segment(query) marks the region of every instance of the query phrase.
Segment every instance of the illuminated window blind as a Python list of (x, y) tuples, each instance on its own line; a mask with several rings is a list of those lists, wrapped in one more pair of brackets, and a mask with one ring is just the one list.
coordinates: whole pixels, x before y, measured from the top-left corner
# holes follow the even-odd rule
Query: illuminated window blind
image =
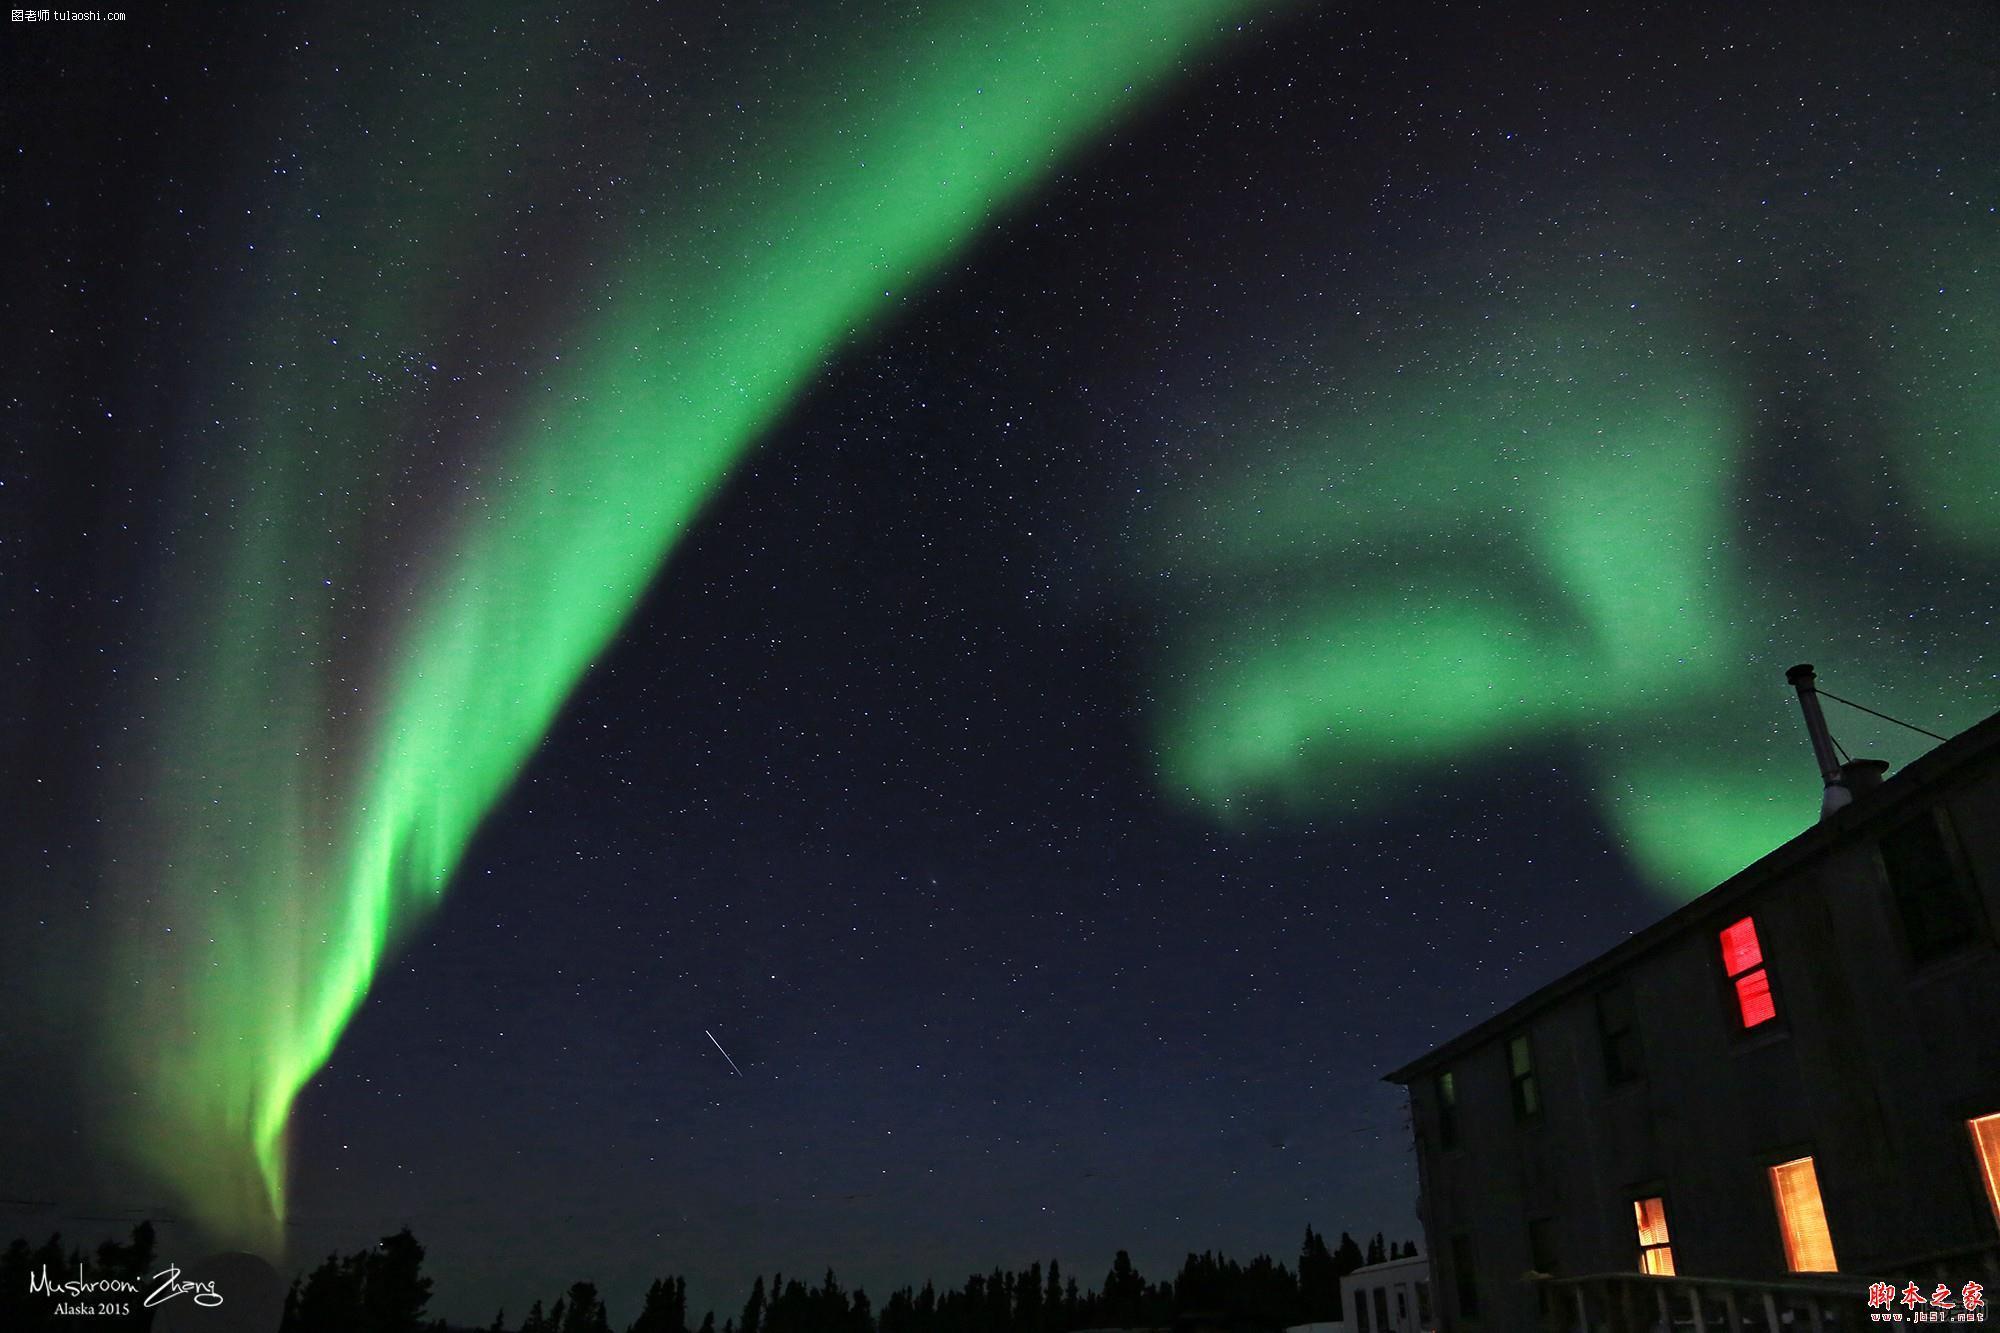
[(1640, 1252), (1640, 1270), (1647, 1274), (1670, 1276), (1676, 1274), (1663, 1197), (1636, 1199), (1633, 1204)]
[(1746, 1030), (1776, 1018), (1776, 1007), (1753, 917), (1745, 917), (1720, 932), (1719, 941), (1724, 969), (1734, 988), (1741, 1024)]
[(1761, 968), (1746, 976), (1736, 979), (1735, 986), (1741, 1020), (1745, 1028), (1755, 1027), (1776, 1016), (1775, 1002), (1771, 994), (1768, 973)]
[(2000, 1112), (1967, 1121), (1996, 1224), (2000, 1226)]
[(1726, 972), (1732, 977), (1762, 963), (1762, 953), (1753, 918), (1747, 916), (1720, 932), (1720, 941)]
[(1823, 1207), (1813, 1159), (1808, 1156), (1769, 1168), (1769, 1175), (1784, 1242), (1788, 1265), (1792, 1272), (1838, 1272), (1838, 1266)]

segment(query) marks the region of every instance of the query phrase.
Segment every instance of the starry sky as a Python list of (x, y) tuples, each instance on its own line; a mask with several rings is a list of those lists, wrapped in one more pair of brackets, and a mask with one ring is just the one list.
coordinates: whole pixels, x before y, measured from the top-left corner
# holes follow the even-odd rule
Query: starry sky
[[(1415, 1236), (1415, 1175), (1391, 1068), (1558, 975), (1805, 827), (1819, 794), (1783, 668), (1812, 659), (1826, 686), (1949, 735), (1996, 707), (1990, 636), (2000, 593), (2000, 23), (1987, 5), (1872, 6), (1296, 5), (1184, 0), (1145, 4), (460, 6), (367, 18), (334, 6), (9, 26), (5, 434), (0, 443), (0, 794), (5, 800), (0, 1056), (22, 1073), (0, 1144), (9, 1234), (170, 1216), (161, 1251), (242, 1243), (299, 1263), (410, 1223), (430, 1249), (439, 1314), (476, 1321), (592, 1277), (623, 1321), (652, 1276), (686, 1273), (693, 1308), (732, 1312), (755, 1272), (835, 1270), (871, 1290), (1053, 1257), (1092, 1281), (1121, 1246), (1152, 1276), (1195, 1249), (1294, 1257), (1304, 1227)], [(1905, 763), (1925, 741), (1836, 711), (1848, 749)]]

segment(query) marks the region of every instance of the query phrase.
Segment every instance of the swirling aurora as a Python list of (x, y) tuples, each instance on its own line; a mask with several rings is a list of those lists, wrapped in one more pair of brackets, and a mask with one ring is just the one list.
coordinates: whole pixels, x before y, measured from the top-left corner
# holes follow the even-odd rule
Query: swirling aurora
[[(832, 355), (1048, 177), (1088, 136), (1229, 35), (1238, 0), (1179, 0), (1166, 4), (963, 5), (925, 15), (850, 16), (839, 36), (794, 33), (766, 56), (791, 76), (760, 104), (722, 106), (732, 123), (668, 171), (673, 190), (635, 221), (600, 303), (532, 381), (534, 392), (459, 475), (416, 556), (381, 561), (382, 517), (441, 466), (414, 410), (377, 401), (384, 371), (426, 378), (446, 297), (487, 275), (483, 202), (505, 187), (504, 151), (563, 99), (562, 67), (520, 25), (462, 18), (452, 32), (501, 91), (439, 107), (429, 69), (403, 72), (348, 124), (325, 188), (352, 231), (328, 236), (321, 210), (298, 210), (252, 272), (246, 363), (225, 376), (238, 389), (187, 518), (213, 546), (169, 603), (157, 753), (168, 756), (137, 797), (157, 860), (130, 889), (149, 904), (112, 998), (112, 1075), (131, 1092), (119, 1138), (219, 1242), (277, 1251), (283, 1242), (286, 1119), (300, 1090), (328, 1058), (394, 939), (444, 892), (469, 840), (722, 479)], [(371, 146), (371, 132), (417, 121), (459, 127), (424, 174), (445, 186), (408, 186), (408, 165)], [(339, 51), (310, 59), (299, 86), (338, 69)], [(482, 435), (484, 414), (465, 410), (455, 424)]]
[[(287, 1124), (399, 943), (447, 891), (476, 835), (732, 473), (828, 376), (1141, 107), (1193, 87), (1277, 12), (1242, 0), (1082, 1), (843, 9), (835, 32), (809, 27), (786, 7), (675, 33), (694, 61), (574, 39), (533, 6), (458, 6), (402, 31), (306, 22), (230, 140), (246, 220), (212, 219), (232, 247), (225, 280), (199, 295), (201, 345), (169, 422), (172, 495), (124, 720), (131, 740), (104, 794), (105, 879), (121, 901), (100, 1013), (111, 1144), (173, 1192), (214, 1243), (281, 1251), (287, 1224)], [(1990, 95), (1983, 112), (1912, 113), (1928, 158), (1870, 157), (1868, 130), (1792, 126), (1701, 166), (1661, 166), (1682, 143), (1738, 141), (1678, 107), (1642, 155), (1543, 157), (1480, 156), (1484, 193), (1384, 209), (1383, 234), (1357, 241), (1337, 171), (1312, 196), (1322, 229), (1261, 259), (1315, 274), (1282, 320), (1242, 298), (1258, 335), (1198, 349), (1216, 374), (1180, 377), (1143, 435), (1176, 456), (1139, 464), (1144, 500), (1109, 523), (1123, 601), (1151, 614), (1144, 727), (1160, 790), (1189, 822), (1252, 831), (1380, 813), (1436, 773), (1525, 782), (1524, 756), (1581, 774), (1616, 844), (1662, 898), (1697, 894), (1799, 830), (1816, 795), (1781, 671), (1811, 656), (1830, 686), (1947, 733), (1989, 711), (2000, 510), (2000, 336)], [(1210, 253), (1187, 262), (1219, 310), (1240, 259)], [(1901, 763), (1927, 742), (1859, 727), (1849, 741)], [(1320, 255), (1375, 250), (1329, 279)]]

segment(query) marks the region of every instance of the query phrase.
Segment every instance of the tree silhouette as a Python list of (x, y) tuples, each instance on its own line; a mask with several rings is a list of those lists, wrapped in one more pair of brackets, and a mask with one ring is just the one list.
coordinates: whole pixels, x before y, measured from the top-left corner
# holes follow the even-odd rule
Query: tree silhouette
[[(103, 1241), (97, 1249), (97, 1266), (102, 1274), (139, 1284), (157, 1271), (154, 1263), (156, 1235), (152, 1221), (146, 1220), (135, 1225), (128, 1243), (122, 1245), (112, 1240)], [(142, 1295), (124, 1326), (139, 1329), (150, 1329), (153, 1319), (153, 1310), (144, 1308)], [(93, 1326), (106, 1326), (102, 1318), (92, 1318)], [(151, 1289), (142, 1286), (142, 1292)]]
[(1324, 1239), (1308, 1224), (1302, 1244), (1298, 1265), (1298, 1281), (1306, 1322), (1335, 1321), (1342, 1319), (1340, 1283), (1341, 1274), (1333, 1253), (1328, 1248)]
[(1107, 1273), (1103, 1288), (1103, 1299), (1109, 1322), (1117, 1327), (1133, 1327), (1139, 1325), (1145, 1291), (1144, 1281), (1134, 1268), (1128, 1252), (1121, 1249), (1116, 1254), (1111, 1270)]
[[(684, 1278), (655, 1279), (648, 1288), (640, 1314), (627, 1333), (686, 1333), (686, 1284)], [(712, 1313), (704, 1325), (704, 1333), (713, 1333)]]
[[(593, 1282), (578, 1281), (569, 1288), (566, 1299), (567, 1309), (558, 1325), (559, 1333), (610, 1333), (607, 1310)], [(565, 1302), (558, 1302), (559, 1309)]]
[(280, 1333), (333, 1333), (340, 1329), (360, 1329), (362, 1321), (361, 1290), (363, 1273), (360, 1254), (344, 1258), (330, 1253), (321, 1264), (291, 1290), (297, 1299), (288, 1298)]
[[(0, 1255), (0, 1329), (37, 1333), (88, 1324), (93, 1330), (149, 1330), (154, 1312), (143, 1307), (144, 1280), (153, 1274), (155, 1233), (149, 1220), (135, 1225), (126, 1244), (107, 1239), (96, 1248), (94, 1263), (87, 1263), (80, 1247), (65, 1249), (60, 1233), (51, 1234), (41, 1246), (32, 1248), (25, 1238), (14, 1239)], [(121, 1291), (77, 1302), (95, 1307), (99, 1300), (129, 1306), (128, 1315), (63, 1316), (55, 1308), (66, 1300), (61, 1293), (30, 1292), (31, 1282), (39, 1281), (45, 1270), (50, 1283), (58, 1284), (76, 1280), (80, 1266), (86, 1268), (85, 1280), (115, 1280), (140, 1286), (139, 1297)]]
[(433, 1282), (422, 1274), (424, 1250), (407, 1227), (381, 1240), (374, 1249), (343, 1256), (331, 1254), (301, 1282), (296, 1280), (286, 1297), (280, 1333), (421, 1333)]
[(763, 1280), (761, 1275), (756, 1278), (737, 1325), (736, 1333), (761, 1333), (761, 1322), (766, 1303), (766, 1294)]
[(407, 1225), (398, 1232), (382, 1239), (363, 1264), (363, 1329), (368, 1333), (419, 1333), (432, 1290), (432, 1281), (421, 1273), (425, 1252)]
[[(1125, 1250), (1118, 1251), (1099, 1291), (1086, 1291), (1054, 1261), (967, 1275), (962, 1285), (941, 1291), (932, 1282), (895, 1289), (878, 1310), (864, 1290), (845, 1291), (831, 1268), (814, 1286), (778, 1275), (755, 1278), (739, 1319), (725, 1320), (721, 1333), (1070, 1333), (1101, 1327), (1160, 1329), (1177, 1323), (1255, 1333), (1341, 1317), (1340, 1279), (1366, 1263), (1414, 1257), (1418, 1247), (1374, 1234), (1365, 1251), (1344, 1231), (1335, 1247), (1308, 1225), (1294, 1270), (1264, 1254), (1244, 1264), (1213, 1252), (1189, 1253), (1173, 1279), (1149, 1284)], [(370, 1249), (344, 1256), (335, 1252), (294, 1280), (285, 1301), (281, 1333), (444, 1333), (444, 1320), (425, 1322), (433, 1284), (423, 1273), (424, 1250), (407, 1226)], [(7, 1333), (43, 1333), (75, 1322), (54, 1316), (57, 1301), (28, 1293), (30, 1277), (46, 1266), (53, 1282), (68, 1281), (85, 1258), (57, 1233), (37, 1247), (17, 1238), (0, 1253), (0, 1329)], [(608, 1308), (593, 1281), (577, 1281), (547, 1310), (536, 1300), (516, 1333), (612, 1333)], [(688, 1333), (686, 1278), (668, 1275), (649, 1284), (638, 1317), (624, 1333)], [(107, 1240), (96, 1247), (91, 1275), (144, 1281), (155, 1262), (156, 1237), (151, 1224), (140, 1223), (125, 1242)], [(151, 1318), (136, 1311), (131, 1321), (93, 1317), (93, 1327), (147, 1329)], [(503, 1310), (495, 1314), (486, 1333), (509, 1333)], [(713, 1311), (703, 1317), (698, 1333), (718, 1333)]]
[(58, 1300), (43, 1293), (30, 1293), (30, 1283), (45, 1272), (54, 1284), (74, 1279), (83, 1258), (80, 1250), (63, 1251), (60, 1233), (54, 1233), (39, 1247), (31, 1250), (25, 1238), (14, 1240), (0, 1261), (0, 1282), (4, 1282), (4, 1290), (0, 1290), (0, 1327), (35, 1331), (52, 1330), (80, 1322), (99, 1323), (95, 1317), (87, 1321), (61, 1317), (54, 1313)]

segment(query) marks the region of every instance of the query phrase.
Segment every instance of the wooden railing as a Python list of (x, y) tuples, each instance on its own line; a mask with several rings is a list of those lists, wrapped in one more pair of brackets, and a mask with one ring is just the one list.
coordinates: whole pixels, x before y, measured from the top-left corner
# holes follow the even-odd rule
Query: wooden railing
[(1627, 1272), (1574, 1277), (1533, 1279), (1543, 1290), (1544, 1328), (1559, 1333), (1674, 1333), (1678, 1330), (1737, 1333), (1836, 1333), (1870, 1323), (1867, 1301), (1871, 1279), (1836, 1276), (1763, 1280), (1657, 1276)]
[(1976, 1279), (1991, 1289), (2000, 1289), (2000, 1243), (1988, 1243), (1908, 1257), (1889, 1264), (1875, 1266), (1894, 1276), (1885, 1279), (1900, 1283), (1914, 1281), (1927, 1290), (1933, 1284), (1941, 1283), (1955, 1288), (1969, 1279)]
[(1667, 1277), (1625, 1272), (1563, 1278), (1532, 1275), (1529, 1280), (1540, 1290), (1545, 1333), (1806, 1333), (1838, 1333), (1872, 1323), (1867, 1296), (1872, 1285), (1882, 1281), (1899, 1288), (1914, 1281), (1923, 1292), (1940, 1283), (1957, 1292), (1967, 1280), (1976, 1280), (2000, 1297), (2000, 1244), (1986, 1243), (1945, 1252), (1919, 1255), (1879, 1265), (1880, 1275), (1795, 1275), (1781, 1279), (1739, 1279), (1700, 1277)]

